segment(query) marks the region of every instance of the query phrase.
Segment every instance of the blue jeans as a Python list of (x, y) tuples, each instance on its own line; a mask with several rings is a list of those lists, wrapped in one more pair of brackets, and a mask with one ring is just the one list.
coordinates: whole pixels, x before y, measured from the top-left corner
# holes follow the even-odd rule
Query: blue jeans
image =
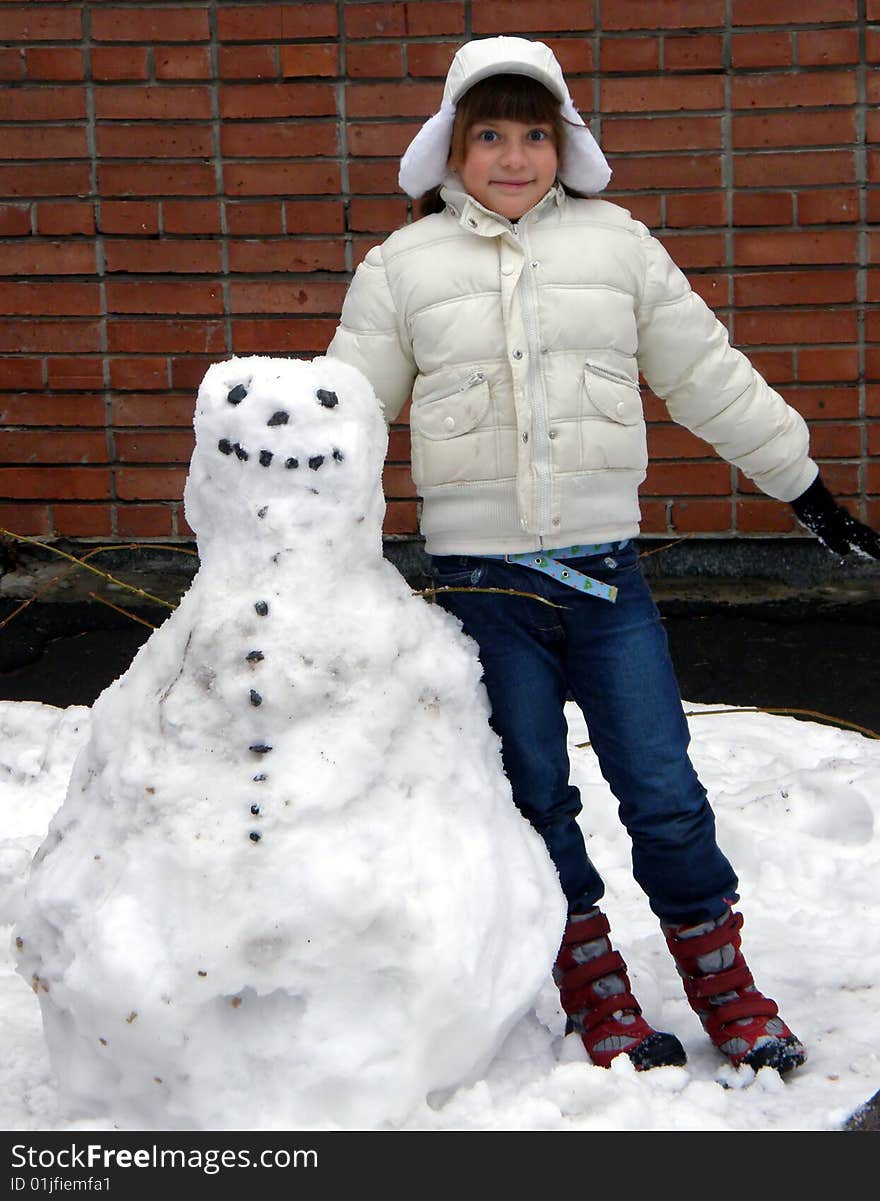
[(570, 694), (584, 714), (601, 771), (619, 803), (619, 815), (632, 840), (632, 871), (655, 913), (666, 923), (696, 922), (720, 916), (736, 898), (737, 878), (716, 843), (714, 815), (688, 755), (689, 734), (662, 624), (639, 565), (632, 543), (607, 554), (566, 560), (575, 570), (619, 587), (615, 603), (584, 594), (527, 567), (472, 556), (433, 556), (436, 586), (514, 589), (543, 597), (563, 607), (554, 608), (524, 597), (470, 592), (440, 593), (437, 601), (462, 621), (464, 629), (477, 642), (492, 713), (491, 723), (501, 740), (504, 767), (518, 808), (544, 838), (572, 913), (590, 909), (604, 894), (604, 883), (588, 856), (576, 818), (582, 807), (579, 791), (570, 783), (563, 705)]

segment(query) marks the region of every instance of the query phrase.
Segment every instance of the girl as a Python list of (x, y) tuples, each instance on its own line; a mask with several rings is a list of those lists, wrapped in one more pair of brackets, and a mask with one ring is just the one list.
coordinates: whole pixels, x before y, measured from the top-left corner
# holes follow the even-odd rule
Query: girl
[(414, 198), (426, 194), (427, 214), (370, 251), (353, 279), (329, 353), (357, 367), (369, 378), (392, 422), (411, 393), (412, 469), (423, 502), (421, 526), (440, 586), (529, 592), (553, 603), (477, 590), (443, 592), (441, 602), (476, 641), (514, 801), (544, 838), (568, 901), (569, 917), (554, 972), (570, 1030), (579, 1032), (592, 1062), (603, 1065), (625, 1052), (639, 1069), (686, 1062), (679, 1039), (653, 1029), (643, 1018), (598, 902), (605, 890), (576, 823), (581, 798), (570, 782), (563, 705), (570, 693), (586, 715), (593, 747), (632, 841), (633, 872), (660, 921), (692, 1005), (713, 1042), (732, 1063), (789, 1071), (807, 1058), (802, 1044), (756, 987), (741, 952), (736, 874), (716, 843), (713, 813), (687, 754), (688, 732), (662, 626), (637, 562), (638, 488), (648, 465), (638, 372), (678, 420), (748, 474), (763, 492), (793, 504), (801, 520), (832, 549), (880, 556), (880, 539), (834, 504), (809, 456), (806, 424), (728, 343), (726, 332), (659, 244), (624, 208), (584, 196), (604, 189), (611, 170), (573, 105), (559, 65), (547, 45), (503, 36), (468, 43), (454, 56), (440, 111), (423, 126), (401, 161), (400, 185)]

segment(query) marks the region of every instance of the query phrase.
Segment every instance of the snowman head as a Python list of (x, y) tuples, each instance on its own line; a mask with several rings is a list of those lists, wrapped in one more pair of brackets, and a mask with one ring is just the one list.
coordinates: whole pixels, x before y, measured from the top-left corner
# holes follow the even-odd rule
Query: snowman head
[(296, 360), (253, 356), (211, 365), (199, 390), (194, 420), (196, 443), (184, 496), (187, 519), (199, 539), (200, 553), (216, 538), (228, 544), (238, 531), (260, 543), (283, 541), (294, 530), (301, 538), (310, 532), (331, 541), (354, 525), (382, 525), (381, 471), (387, 444), (387, 432), (379, 403), (366, 379), (356, 370), (335, 359)]

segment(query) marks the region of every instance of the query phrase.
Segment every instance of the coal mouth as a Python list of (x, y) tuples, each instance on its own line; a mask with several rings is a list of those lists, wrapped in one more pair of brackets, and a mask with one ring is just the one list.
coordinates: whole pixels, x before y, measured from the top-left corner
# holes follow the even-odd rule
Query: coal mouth
[(225, 456), (234, 456), (244, 463), (253, 459), (265, 468), (271, 467), (273, 463), (283, 463), (283, 467), (288, 470), (297, 469), (303, 464), (312, 470), (318, 470), (328, 461), (339, 463), (344, 462), (344, 454), (336, 447), (328, 454), (316, 453), (302, 459), (295, 456), (283, 456), (266, 449), (252, 451), (242, 445), (237, 441), (233, 442), (223, 437), (218, 443), (218, 450)]

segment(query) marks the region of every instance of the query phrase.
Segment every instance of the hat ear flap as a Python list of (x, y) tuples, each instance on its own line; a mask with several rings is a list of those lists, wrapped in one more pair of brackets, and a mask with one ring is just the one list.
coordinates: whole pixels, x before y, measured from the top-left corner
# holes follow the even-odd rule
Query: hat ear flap
[(450, 151), (455, 110), (455, 105), (447, 103), (422, 126), (402, 157), (399, 172), (399, 185), (410, 197), (417, 198), (442, 183), (447, 173), (447, 162)]
[(559, 171), (559, 179), (575, 191), (586, 194), (595, 194), (605, 189), (611, 177), (611, 169), (603, 153), (574, 106), (569, 96), (561, 106), (565, 132), (561, 167)]

